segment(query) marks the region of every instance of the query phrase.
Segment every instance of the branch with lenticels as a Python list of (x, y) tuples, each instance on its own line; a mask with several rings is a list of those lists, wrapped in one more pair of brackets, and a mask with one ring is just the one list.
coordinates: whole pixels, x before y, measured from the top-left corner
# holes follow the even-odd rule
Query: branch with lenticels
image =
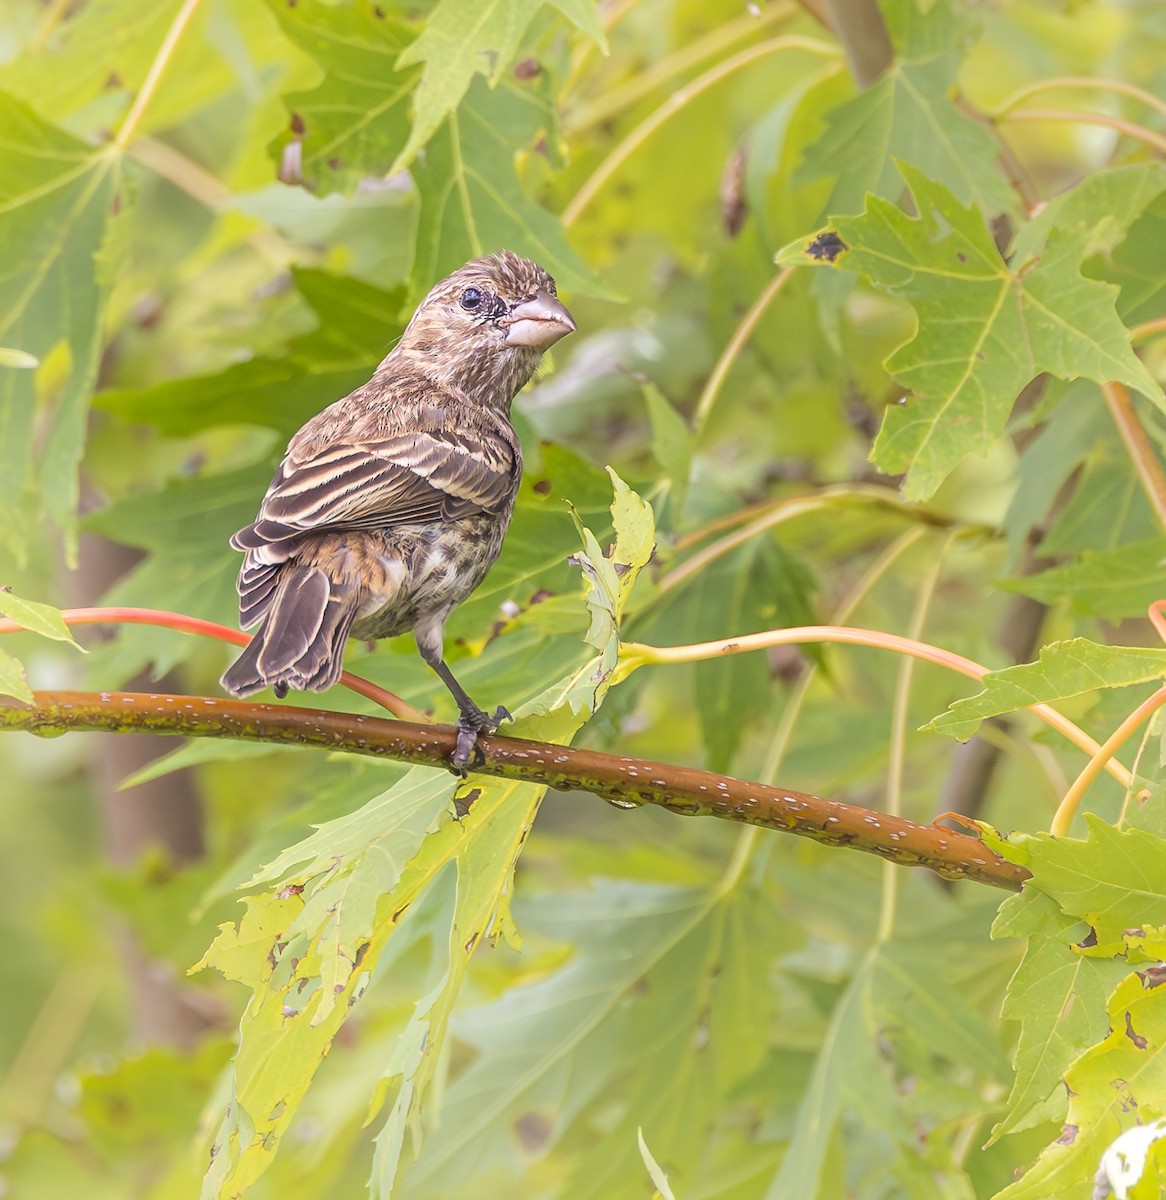
[[(559, 790), (588, 792), (621, 807), (659, 806), (680, 815), (711, 816), (806, 837), (818, 842), (865, 851), (902, 866), (923, 866), (948, 879), (967, 879), (1018, 892), (1030, 873), (998, 857), (974, 836), (934, 824), (923, 824), (788, 789), (740, 780), (697, 769), (503, 736), (484, 735), (476, 742), (482, 759), (473, 769), (478, 774), (544, 785)], [(35, 692), (33, 705), (0, 696), (0, 728), (50, 736), (73, 730), (221, 738), (279, 745), (311, 746), (447, 769), (458, 737), (454, 727), (303, 708), (205, 697), (141, 693)]]

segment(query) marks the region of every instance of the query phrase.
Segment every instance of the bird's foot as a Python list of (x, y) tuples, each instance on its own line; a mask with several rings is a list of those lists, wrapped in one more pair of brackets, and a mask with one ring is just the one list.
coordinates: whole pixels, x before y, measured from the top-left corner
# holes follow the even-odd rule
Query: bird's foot
[(512, 719), (511, 715), (505, 707), (499, 706), (492, 716), (477, 708), (462, 710), (456, 725), (457, 739), (451, 761), (454, 772), (464, 777), (468, 767), (477, 750), (477, 739), (480, 733), (492, 733), (501, 723)]

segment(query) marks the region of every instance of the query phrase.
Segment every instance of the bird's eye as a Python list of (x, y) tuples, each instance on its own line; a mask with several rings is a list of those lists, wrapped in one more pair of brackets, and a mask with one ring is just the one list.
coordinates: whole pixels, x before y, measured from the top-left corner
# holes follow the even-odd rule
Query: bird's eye
[(459, 302), (462, 308), (468, 311), (476, 311), (481, 305), (483, 300), (483, 296), (480, 290), (473, 287), (469, 287), (462, 292)]

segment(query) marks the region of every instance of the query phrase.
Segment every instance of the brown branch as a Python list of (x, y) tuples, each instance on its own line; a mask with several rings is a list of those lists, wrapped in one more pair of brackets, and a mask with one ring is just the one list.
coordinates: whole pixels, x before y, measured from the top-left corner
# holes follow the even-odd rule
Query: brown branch
[[(926, 825), (783, 788), (732, 779), (706, 771), (508, 737), (484, 736), (477, 742), (484, 758), (477, 773), (569, 790), (584, 790), (625, 808), (653, 804), (682, 815), (706, 815), (791, 833), (823, 843), (865, 851), (901, 865), (923, 866), (948, 879), (969, 879), (1018, 892), (1030, 873), (1001, 859), (974, 837), (938, 825)], [(97, 730), (222, 738), (274, 744), (308, 745), (436, 767), (448, 767), (457, 735), (451, 726), (414, 724), (352, 714), (202, 697), (125, 693), (60, 692), (38, 692), (33, 707), (0, 696), (0, 728), (51, 736), (70, 730)]]

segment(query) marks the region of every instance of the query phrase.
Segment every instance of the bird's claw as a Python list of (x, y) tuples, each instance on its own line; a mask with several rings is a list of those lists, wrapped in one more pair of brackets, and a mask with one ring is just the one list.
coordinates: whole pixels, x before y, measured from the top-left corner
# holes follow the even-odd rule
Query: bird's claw
[(492, 733), (502, 722), (512, 720), (511, 712), (499, 705), (492, 716), (477, 708), (461, 712), (456, 725), (457, 738), (451, 762), (454, 773), (462, 777), (466, 775), (468, 766), (473, 758), (482, 758), (477, 748), (477, 739), (480, 733)]

